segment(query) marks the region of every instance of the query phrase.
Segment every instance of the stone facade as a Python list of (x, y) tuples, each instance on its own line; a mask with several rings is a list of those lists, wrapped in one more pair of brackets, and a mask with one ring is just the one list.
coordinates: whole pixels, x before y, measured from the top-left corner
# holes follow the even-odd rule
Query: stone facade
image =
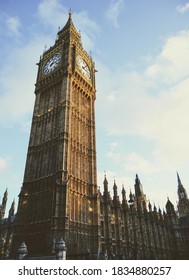
[[(166, 205), (166, 213), (147, 203), (140, 179), (136, 175), (134, 190), (127, 198), (125, 188), (122, 189), (121, 200), (118, 194), (118, 188), (115, 181), (113, 187), (113, 197), (110, 196), (107, 178), (104, 179), (104, 190), (102, 194), (97, 186), (96, 152), (95, 111), (96, 88), (95, 83), (95, 65), (91, 57), (83, 48), (80, 35), (74, 27), (70, 11), (68, 20), (64, 28), (59, 31), (54, 45), (43, 53), (40, 58), (35, 90), (35, 101), (23, 185), (20, 192), (17, 212), (15, 217), (12, 204), (8, 219), (4, 219), (7, 196), (6, 190), (0, 209), (1, 258), (19, 258), (26, 257), (30, 259), (53, 258), (58, 242), (65, 242), (67, 259), (187, 259), (188, 255), (185, 250), (189, 234), (189, 201), (185, 190), (178, 175), (178, 189), (179, 201), (177, 214), (169, 198)], [(62, 256), (65, 254), (58, 252), (57, 256)]]
[[(115, 180), (113, 186), (113, 196), (111, 196), (106, 175), (104, 181), (104, 192), (97, 191), (100, 203), (100, 235), (98, 251), (96, 255), (92, 254), (86, 249), (79, 252), (77, 244), (83, 241), (79, 239), (80, 231), (77, 236), (74, 230), (71, 234), (72, 227), (70, 230), (70, 239), (75, 246), (75, 254), (72, 242), (65, 244), (66, 248), (67, 259), (145, 259), (189, 259), (189, 218), (187, 206), (186, 213), (180, 212), (175, 210), (174, 206), (168, 198), (167, 202), (165, 206), (166, 211), (163, 212), (154, 205), (146, 201), (146, 196), (143, 192), (143, 188), (139, 178), (136, 174), (134, 189), (134, 193), (130, 192), (127, 197), (125, 189), (123, 186), (120, 199), (118, 193), (118, 189)], [(15, 233), (15, 224), (14, 203), (13, 201), (8, 218), (1, 218), (0, 225), (0, 236), (1, 240), (0, 255), (1, 259), (12, 258), (20, 258), (17, 249), (17, 256), (11, 255), (11, 250)], [(56, 244), (61, 241), (53, 239), (51, 246), (51, 250), (48, 254), (36, 255), (34, 256), (29, 254), (28, 259), (56, 259)], [(186, 196), (179, 196), (178, 209), (180, 209), (179, 204), (183, 205), (184, 203), (188, 204), (187, 195), (186, 191), (178, 175), (178, 196), (181, 184)], [(71, 240), (74, 235), (78, 238), (76, 244), (74, 238)]]
[(188, 258), (185, 245), (186, 241), (182, 233), (179, 215), (176, 212), (173, 205), (169, 199), (166, 204), (166, 212), (162, 211), (149, 203), (147, 204), (145, 195), (138, 176), (136, 176), (135, 183), (135, 193), (130, 192), (128, 200), (126, 198), (126, 192), (123, 186), (122, 191), (122, 199), (120, 200), (118, 195), (116, 182), (114, 182), (113, 189), (113, 197), (111, 197), (108, 188), (108, 182), (106, 177), (104, 181), (104, 193), (100, 195), (101, 205), (101, 241), (102, 251), (107, 253), (108, 259), (183, 259)]

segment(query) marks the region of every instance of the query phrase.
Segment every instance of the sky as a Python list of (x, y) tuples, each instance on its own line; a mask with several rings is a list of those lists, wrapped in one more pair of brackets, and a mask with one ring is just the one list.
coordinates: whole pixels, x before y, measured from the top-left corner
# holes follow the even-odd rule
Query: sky
[(92, 55), (97, 70), (96, 77), (97, 96), (96, 103), (96, 123), (98, 184), (103, 192), (103, 181), (105, 173), (111, 190), (115, 179), (120, 192), (124, 184), (127, 194), (134, 189), (135, 176), (138, 174), (148, 200), (164, 209), (168, 196), (175, 206), (178, 200), (177, 193), (177, 182), (176, 171), (180, 176), (181, 180), (189, 195), (189, 20), (189, 0), (98, 0), (94, 1), (82, 0), (75, 1), (61, 0), (0, 0), (0, 59), (1, 63), (0, 80), (0, 202), (7, 187), (8, 189), (8, 208), (14, 198), (17, 202), (19, 192), (22, 185), (34, 102), (34, 92), (37, 73), (37, 63), (41, 54), (48, 48), (54, 44), (58, 30), (64, 26), (68, 18), (68, 12), (71, 7), (73, 21), (76, 28), (81, 34), (84, 49)]

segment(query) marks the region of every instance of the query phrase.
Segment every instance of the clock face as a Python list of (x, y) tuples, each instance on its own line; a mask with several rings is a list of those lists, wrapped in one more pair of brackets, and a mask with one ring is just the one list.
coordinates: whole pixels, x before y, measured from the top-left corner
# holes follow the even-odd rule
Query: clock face
[(180, 192), (180, 198), (184, 198), (184, 192)]
[(91, 77), (91, 73), (88, 65), (83, 58), (79, 55), (76, 57), (76, 62), (82, 74), (88, 79), (92, 78)]
[(45, 64), (43, 68), (43, 73), (47, 75), (48, 74), (52, 72), (59, 64), (61, 60), (61, 54), (59, 53), (57, 53), (53, 55)]

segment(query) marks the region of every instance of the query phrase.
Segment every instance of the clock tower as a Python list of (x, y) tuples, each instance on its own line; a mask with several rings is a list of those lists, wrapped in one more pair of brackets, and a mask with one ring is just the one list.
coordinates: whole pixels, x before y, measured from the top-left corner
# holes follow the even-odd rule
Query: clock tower
[(19, 197), (19, 203), (15, 228), (14, 251), (24, 241), (27, 246), (29, 255), (34, 256), (51, 254), (53, 242), (63, 238), (66, 244), (68, 259), (85, 259), (89, 254), (94, 255), (99, 251), (100, 226), (99, 207), (99, 197), (97, 185), (96, 163), (95, 104), (96, 93), (95, 82), (95, 68), (93, 60), (82, 47), (81, 37), (73, 25), (71, 11), (66, 25), (58, 32), (55, 44), (42, 55), (38, 64), (38, 71), (35, 89), (35, 101), (23, 184)]
[(189, 216), (189, 200), (187, 196), (186, 190), (185, 190), (184, 186), (183, 186), (178, 173), (177, 172), (178, 188), (178, 199), (179, 197), (178, 205), (178, 209), (179, 217), (184, 217)]

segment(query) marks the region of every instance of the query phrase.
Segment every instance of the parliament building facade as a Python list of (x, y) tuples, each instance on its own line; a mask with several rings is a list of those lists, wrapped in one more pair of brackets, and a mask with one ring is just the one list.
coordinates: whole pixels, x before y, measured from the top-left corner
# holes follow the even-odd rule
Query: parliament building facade
[(56, 245), (62, 239), (67, 259), (189, 259), (189, 200), (185, 189), (177, 173), (178, 189), (178, 202), (177, 210), (168, 198), (164, 212), (147, 202), (138, 174), (135, 179), (134, 191), (126, 194), (124, 186), (120, 195), (115, 180), (113, 184), (113, 193), (111, 197), (106, 175), (103, 184), (103, 191), (101, 192), (97, 185), (96, 151), (95, 112), (96, 88), (95, 83), (96, 68), (91, 57), (83, 48), (80, 35), (73, 25), (71, 11), (67, 23), (58, 33), (54, 45), (43, 53), (38, 64), (38, 71), (35, 89), (35, 101), (30, 136), (23, 183), (19, 196), (18, 208), (15, 214), (15, 203), (13, 202), (9, 211), (9, 215), (5, 219), (5, 213), (8, 195), (6, 189), (0, 208), (0, 259), (17, 259), (20, 252), (25, 249), (24, 259), (51, 259), (55, 255)]

